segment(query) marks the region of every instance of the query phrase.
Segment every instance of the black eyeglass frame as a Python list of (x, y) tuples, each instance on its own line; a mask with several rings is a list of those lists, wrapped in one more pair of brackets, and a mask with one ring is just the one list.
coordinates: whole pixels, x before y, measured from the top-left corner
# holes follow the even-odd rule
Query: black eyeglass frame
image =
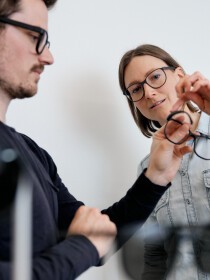
[[(144, 86), (145, 83), (151, 87), (152, 88), (157, 89), (161, 87), (165, 84), (167, 80), (167, 76), (164, 70), (175, 70), (176, 68), (177, 67), (169, 66), (163, 66), (165, 67), (161, 67), (153, 70), (149, 73), (148, 74), (145, 79), (145, 80), (141, 82), (135, 83), (132, 84), (127, 87), (123, 93), (129, 100), (135, 103), (136, 102), (141, 101), (139, 100), (143, 99), (144, 95), (145, 95)], [(156, 72), (154, 71), (160, 70), (158, 69), (162, 70), (165, 76), (165, 80), (163, 84), (161, 86), (155, 87), (150, 85), (147, 81), (148, 76), (152, 74), (150, 73)], [(136, 85), (134, 84), (138, 85), (142, 85), (141, 86), (143, 90), (143, 93), (141, 98), (135, 101), (133, 101), (131, 96), (128, 90), (131, 86)]]
[(174, 144), (179, 145), (184, 143), (189, 137), (193, 138), (193, 145), (194, 143), (193, 149), (194, 153), (200, 158), (204, 160), (210, 160), (210, 158), (205, 158), (199, 155), (196, 150), (196, 139), (204, 138), (205, 139), (210, 140), (210, 136), (199, 132), (199, 135), (194, 134), (194, 133), (189, 130), (188, 135), (178, 142), (175, 142), (170, 139), (167, 135), (166, 128), (167, 128), (167, 124), (168, 122), (173, 120), (175, 122), (181, 125), (183, 124), (182, 122), (178, 120), (173, 118), (175, 115), (180, 114), (186, 114), (189, 118), (191, 126), (193, 123), (192, 119), (190, 115), (190, 114), (185, 111), (181, 110), (177, 111), (175, 111), (171, 113), (168, 115), (166, 124), (164, 130), (164, 134), (167, 140)]
[[(39, 33), (39, 37), (36, 46), (36, 51), (39, 55), (42, 53), (46, 46), (49, 48), (50, 47), (50, 43), (48, 40), (48, 33), (45, 29), (32, 25), (31, 25), (21, 22), (4, 17), (0, 17), (0, 22), (6, 24), (12, 25), (18, 27), (28, 30), (38, 33)], [(44, 36), (46, 37), (45, 43), (41, 49), (40, 51), (39, 47), (40, 49), (40, 44)]]

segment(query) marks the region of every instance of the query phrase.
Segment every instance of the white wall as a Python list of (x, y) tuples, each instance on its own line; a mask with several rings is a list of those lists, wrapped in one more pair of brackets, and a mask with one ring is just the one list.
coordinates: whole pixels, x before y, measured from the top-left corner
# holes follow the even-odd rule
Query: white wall
[[(8, 115), (7, 122), (18, 130), (29, 135), (51, 154), (57, 165), (60, 176), (73, 194), (88, 205), (96, 206), (102, 209), (120, 198), (132, 184), (136, 177), (137, 164), (149, 151), (150, 141), (141, 135), (131, 117), (125, 98), (120, 91), (118, 84), (118, 66), (121, 56), (129, 49), (143, 43), (152, 43), (164, 48), (172, 54), (183, 66), (187, 72), (191, 73), (198, 70), (210, 78), (210, 0), (179, 0), (175, 1), (163, 0), (156, 1), (124, 0), (79, 0), (75, 1), (59, 0), (56, 6), (50, 13), (49, 20), (49, 32), (51, 44), (51, 50), (55, 57), (55, 64), (46, 70), (40, 83), (38, 95), (32, 99), (13, 102)], [(80, 280), (127, 279), (121, 271), (117, 256), (111, 258), (105, 266), (100, 268), (92, 268), (79, 277)]]

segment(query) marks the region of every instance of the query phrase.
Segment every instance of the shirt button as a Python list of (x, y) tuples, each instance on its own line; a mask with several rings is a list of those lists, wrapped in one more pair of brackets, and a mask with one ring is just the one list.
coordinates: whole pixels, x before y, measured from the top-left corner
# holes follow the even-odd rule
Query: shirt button
[(186, 199), (186, 203), (188, 204), (192, 204), (191, 203), (189, 199)]

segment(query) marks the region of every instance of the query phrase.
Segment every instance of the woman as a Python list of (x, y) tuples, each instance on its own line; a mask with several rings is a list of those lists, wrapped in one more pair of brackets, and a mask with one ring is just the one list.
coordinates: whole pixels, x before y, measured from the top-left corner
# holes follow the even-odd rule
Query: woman
[[(119, 80), (120, 86), (127, 99), (134, 120), (141, 131), (146, 137), (150, 137), (162, 126), (166, 123), (167, 117), (170, 113), (173, 106), (178, 102), (176, 87), (184, 79), (188, 86), (193, 87), (198, 80), (206, 80), (198, 71), (191, 75), (186, 75), (180, 64), (165, 51), (157, 46), (145, 44), (138, 47), (125, 53), (120, 61), (119, 70)], [(207, 224), (210, 220), (210, 160), (206, 160), (193, 153), (184, 156), (178, 173), (172, 182), (172, 187), (165, 192), (155, 209), (146, 222), (145, 227), (154, 223), (160, 226), (195, 225)], [(195, 266), (192, 261), (188, 262), (197, 254), (195, 243), (193, 248), (185, 244), (185, 255), (182, 251), (178, 253), (177, 263), (178, 269), (174, 269), (168, 274), (166, 273), (170, 254), (170, 243), (162, 242), (147, 243), (145, 240), (145, 263), (144, 272), (141, 279), (165, 279), (167, 274), (167, 279), (210, 279), (208, 275)], [(201, 132), (207, 135), (210, 134), (210, 117), (201, 112), (189, 101), (178, 109), (183, 110), (189, 114), (193, 123), (191, 132)], [(202, 149), (204, 157), (210, 159), (210, 155), (207, 154), (210, 149), (210, 140), (200, 139), (196, 146), (196, 151)], [(139, 173), (148, 166), (149, 154), (139, 165)]]

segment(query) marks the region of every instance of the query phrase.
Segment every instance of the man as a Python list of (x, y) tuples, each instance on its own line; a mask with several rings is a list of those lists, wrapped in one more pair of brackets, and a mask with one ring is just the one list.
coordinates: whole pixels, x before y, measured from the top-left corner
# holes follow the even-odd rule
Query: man
[[(119, 229), (133, 222), (142, 222), (146, 220), (161, 196), (170, 184), (169, 183), (177, 171), (182, 155), (189, 151), (188, 147), (176, 147), (165, 139), (161, 130), (154, 138), (151, 155), (151, 161), (147, 170), (137, 180), (133, 186), (121, 200), (102, 212), (97, 209), (84, 206), (82, 202), (78, 201), (70, 194), (58, 175), (56, 167), (49, 154), (38, 146), (34, 141), (5, 124), (5, 117), (10, 101), (16, 98), (32, 97), (37, 93), (38, 83), (45, 66), (53, 64), (53, 57), (48, 47), (48, 9), (53, 6), (56, 0), (1, 0), (0, 5), (0, 133), (0, 147), (12, 148), (17, 151), (29, 176), (33, 190), (33, 203), (32, 207), (33, 215), (33, 272), (33, 279), (40, 280), (57, 280), (74, 279), (91, 266), (99, 264), (100, 260), (108, 251)], [(0, 280), (8, 280), (11, 276), (11, 227), (9, 219), (0, 216)], [(184, 125), (181, 130), (173, 132), (178, 137), (188, 129)], [(8, 188), (9, 186), (1, 184), (1, 188)]]

